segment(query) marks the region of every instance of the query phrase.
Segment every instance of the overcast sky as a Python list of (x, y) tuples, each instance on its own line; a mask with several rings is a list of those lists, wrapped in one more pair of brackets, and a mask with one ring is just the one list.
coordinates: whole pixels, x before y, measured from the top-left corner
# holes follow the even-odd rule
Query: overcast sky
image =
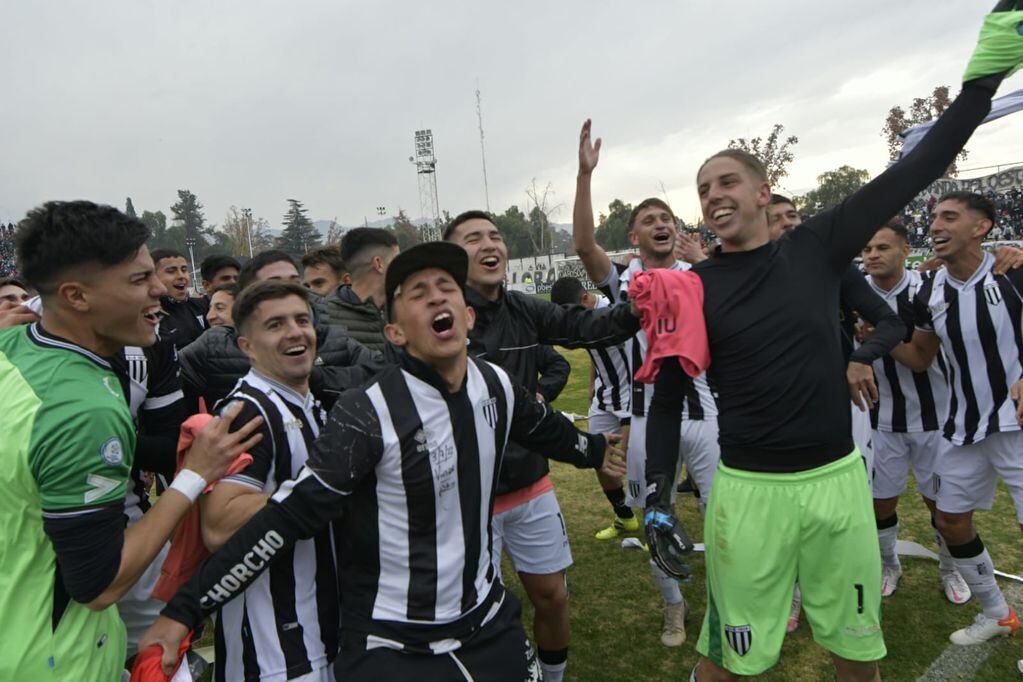
[[(415, 169), (409, 162), (416, 128), (434, 130), (440, 207), (454, 213), (485, 205), (475, 98), (477, 80), (482, 94), (491, 209), (526, 205), (526, 185), (553, 183), (558, 223), (571, 221), (579, 125), (588, 116), (606, 144), (593, 183), (597, 211), (616, 197), (632, 203), (663, 192), (686, 221), (699, 213), (693, 178), (700, 161), (735, 137), (766, 134), (775, 121), (800, 138), (784, 191), (812, 189), (818, 174), (846, 163), (878, 173), (888, 158), (880, 131), (888, 108), (928, 93), (939, 83), (957, 87), (989, 3), (912, 0), (730, 2), (708, 1), (411, 2), (124, 0), (60, 1), (2, 0), (0, 18), (0, 220), (18, 220), (30, 207), (49, 199), (85, 198), (121, 206), (129, 195), (138, 210), (168, 210), (181, 187), (196, 192), (211, 223), (221, 223), (229, 205), (246, 206), (278, 227), (289, 197), (301, 199), (314, 219), (337, 218), (347, 226), (374, 219), (377, 205), (420, 215)], [(981, 128), (972, 141), (966, 168), (1023, 161), (1023, 113)], [(1023, 87), (1023, 73), (1002, 86), (1002, 94)]]

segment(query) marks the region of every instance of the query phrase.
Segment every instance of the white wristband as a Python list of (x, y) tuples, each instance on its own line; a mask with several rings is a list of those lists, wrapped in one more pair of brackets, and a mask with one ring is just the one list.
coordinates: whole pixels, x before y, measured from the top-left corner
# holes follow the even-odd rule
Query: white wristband
[(178, 472), (168, 489), (176, 490), (187, 497), (190, 502), (195, 502), (202, 493), (208, 484), (201, 476), (192, 470), (184, 469)]

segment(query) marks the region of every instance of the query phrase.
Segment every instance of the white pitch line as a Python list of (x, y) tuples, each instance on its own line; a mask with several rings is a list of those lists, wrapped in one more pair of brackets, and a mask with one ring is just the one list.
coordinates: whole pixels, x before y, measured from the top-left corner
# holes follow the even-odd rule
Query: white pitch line
[[(920, 677), (917, 682), (938, 682), (955, 679), (972, 679), (978, 669), (994, 651), (1002, 640), (998, 639), (972, 646), (961, 646), (949, 644)], [(1007, 601), (1014, 605), (1019, 605), (1023, 599), (1023, 588), (1012, 583), (1003, 590)], [(1006, 670), (1004, 679), (1015, 678), (1014, 671)]]

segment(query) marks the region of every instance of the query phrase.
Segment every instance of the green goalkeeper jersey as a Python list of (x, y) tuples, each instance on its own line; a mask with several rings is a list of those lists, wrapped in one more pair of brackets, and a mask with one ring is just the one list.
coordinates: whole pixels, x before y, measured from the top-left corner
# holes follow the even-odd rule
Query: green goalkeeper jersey
[(0, 638), (0, 680), (119, 680), (125, 654), (125, 631), (115, 606), (93, 612), (67, 596), (52, 543), (44, 530), (44, 518), (60, 520), (77, 517), (87, 524), (87, 515), (124, 503), (135, 446), (135, 429), (118, 379), (104, 359), (70, 342), (51, 336), (35, 324), (0, 331), (0, 503), (0, 616), (3, 620), (3, 634)]

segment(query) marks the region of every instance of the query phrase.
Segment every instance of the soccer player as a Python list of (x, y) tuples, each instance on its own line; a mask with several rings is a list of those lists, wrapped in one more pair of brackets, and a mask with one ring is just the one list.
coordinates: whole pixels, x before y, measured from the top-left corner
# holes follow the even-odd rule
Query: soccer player
[[(469, 255), (466, 297), (476, 314), (476, 322), (470, 334), (470, 354), (500, 365), (534, 395), (538, 392), (537, 344), (554, 344), (570, 348), (611, 346), (630, 338), (638, 328), (638, 322), (626, 305), (597, 311), (578, 307), (566, 308), (523, 293), (506, 289), (507, 245), (489, 213), (473, 210), (457, 215), (445, 228), (444, 239), (460, 245)], [(545, 457), (514, 441), (507, 449), (495, 500), (494, 523), (495, 557), (505, 548), (535, 609), (534, 628), (540, 662), (546, 681), (560, 682), (567, 663), (570, 632), (566, 570), (573, 564), (569, 541)]]
[(200, 271), (204, 295), (209, 298), (217, 287), (227, 285), (236, 284), (241, 266), (235, 258), (221, 254), (215, 254), (206, 257), (200, 265)]
[(190, 283), (190, 275), (187, 261), (181, 253), (172, 249), (155, 249), (152, 255), (158, 278), (164, 286), (167, 292), (160, 300), (163, 309), (160, 330), (161, 338), (169, 340), (179, 351), (200, 336), (206, 328), (205, 316), (208, 302), (200, 298), (192, 298), (189, 293)]
[[(180, 353), (183, 386), (192, 403), (198, 397), (202, 397), (207, 407), (212, 407), (232, 390), (236, 382), (249, 371), (250, 363), (236, 343), (237, 332), (233, 326), (221, 325), (210, 329)], [(314, 365), (311, 381), (312, 393), (326, 406), (332, 405), (338, 394), (342, 391), (360, 384), (382, 368), (380, 357), (350, 338), (342, 327), (328, 324), (324, 310), (314, 303), (314, 323), (317, 333), (318, 360)], [(302, 282), (295, 261), (287, 253), (277, 250), (269, 250), (260, 253), (245, 263), (240, 273), (238, 285), (241, 291), (253, 282), (272, 279), (298, 283)]]
[(384, 283), (387, 266), (399, 252), (398, 243), (392, 232), (379, 228), (354, 228), (345, 234), (341, 243), (341, 252), (350, 275), (351, 283), (337, 287), (330, 292), (325, 301), (331, 323), (344, 326), (351, 337), (372, 350), (383, 351), (386, 342), (383, 333), (384, 320), (383, 313)]
[(232, 314), (232, 308), (239, 291), (237, 284), (225, 284), (217, 287), (211, 291), (209, 310), (206, 315), (207, 322), (210, 328), (225, 325), (234, 326)]
[[(209, 549), (216, 550), (261, 509), (285, 481), (298, 477), (324, 424), (322, 408), (309, 391), (309, 380), (316, 353), (316, 340), (307, 290), (298, 284), (269, 279), (247, 287), (236, 301), (237, 343), (252, 365), (225, 402), (236, 400), (242, 403), (241, 419), (263, 415), (262, 441), (249, 451), (254, 461), (244, 469), (224, 478), (210, 494), (201, 497), (203, 542)], [(225, 606), (216, 620), (215, 651), (215, 679), (221, 682), (232, 680), (334, 680), (330, 667), (337, 653), (338, 607), (337, 584), (333, 543), (327, 526), (311, 538), (300, 540), (271, 570), (252, 582), (238, 598)]]
[[(596, 241), (591, 198), (591, 178), (599, 160), (601, 140), (591, 141), (591, 123), (588, 119), (582, 126), (579, 144), (579, 164), (573, 221), (573, 244), (590, 278), (611, 301), (617, 303), (627, 300), (628, 285), (638, 273), (657, 267), (683, 271), (693, 267), (688, 263), (676, 259), (674, 249), (678, 235), (676, 218), (669, 207), (658, 198), (645, 199), (634, 208), (629, 218), (629, 240), (638, 249), (640, 257), (624, 265), (614, 264)], [(694, 379), (682, 373), (678, 379), (684, 399), (673, 404), (681, 406), (679, 429), (672, 441), (681, 451), (685, 465), (701, 494), (700, 503), (701, 511), (710, 493), (719, 454), (716, 403), (704, 374)], [(625, 501), (628, 506), (642, 506), (645, 501), (645, 463), (648, 444), (647, 419), (653, 395), (653, 386), (633, 381), (631, 401), (632, 416), (628, 444), (628, 490)], [(666, 646), (680, 646), (687, 639), (684, 624), (686, 605), (676, 580), (651, 561), (651, 572), (664, 601), (664, 617), (660, 640)], [(647, 347), (646, 333), (640, 331), (625, 344), (633, 377), (643, 363)], [(672, 503), (677, 488), (672, 484)]]
[[(697, 649), (703, 656), (693, 674), (701, 682), (762, 673), (777, 661), (784, 636), (791, 589), (797, 577), (815, 640), (831, 652), (839, 680), (878, 680), (877, 662), (886, 652), (880, 628), (881, 572), (873, 510), (863, 464), (850, 439), (850, 415), (836, 308), (843, 274), (877, 229), (945, 170), (990, 109), (991, 97), (1007, 71), (1023, 62), (1023, 37), (1014, 33), (1023, 13), (1012, 16), (1012, 39), (1004, 32), (1000, 43), (985, 31), (967, 71), (961, 93), (914, 150), (834, 208), (818, 214), (782, 239), (770, 241), (765, 210), (772, 196), (764, 168), (755, 157), (733, 148), (711, 156), (698, 171), (697, 184), (704, 220), (722, 242), (712, 257), (693, 268), (703, 285), (703, 308), (712, 358), (710, 377), (717, 388), (722, 456), (705, 520), (708, 603)], [(650, 545), (658, 553), (677, 530), (666, 486), (673, 488), (674, 452), (648, 452), (648, 523), (661, 537)], [(657, 389), (672, 390), (664, 372), (657, 379)], [(663, 434), (664, 443), (674, 438), (670, 425)]]
[[(899, 526), (896, 509), (900, 495), (905, 492), (909, 469), (912, 466), (919, 491), (935, 525), (935, 506), (931, 480), (938, 458), (945, 456), (947, 449), (940, 430), (948, 412), (948, 385), (943, 360), (939, 355), (923, 372), (914, 372), (888, 355), (873, 362), (879, 397), (871, 412), (875, 458), (872, 485), (882, 563), (882, 597), (888, 597), (896, 590), (902, 571), (896, 548)], [(909, 252), (908, 233), (902, 225), (890, 223), (878, 230), (862, 252), (863, 264), (870, 284), (892, 309), (899, 312), (909, 324), (913, 322), (912, 301), (922, 285), (921, 273), (904, 268)], [(935, 535), (939, 550), (939, 573), (946, 597), (954, 604), (963, 604), (971, 598), (970, 589), (956, 568), (946, 546), (935, 526)]]
[(109, 207), (79, 201), (48, 203), (30, 212), (20, 223), (15, 238), (19, 265), (26, 281), (40, 293), (44, 305), (40, 322), (0, 331), (0, 388), (6, 407), (0, 414), (0, 472), (4, 494), (0, 500), (0, 607), (5, 623), (0, 645), (0, 680), (66, 680), (119, 679), (126, 658), (125, 627), (112, 605), (127, 592), (154, 559), (206, 482), (218, 479), (238, 454), (255, 444), (259, 436), (247, 437), (259, 422), (250, 422), (235, 433), (227, 433), (234, 410), (204, 428), (186, 457), (184, 470), (141, 520), (125, 529), (124, 502), (136, 445), (135, 427), (119, 382), (106, 359), (129, 345), (148, 346), (155, 342), (160, 297), (165, 293), (144, 243), (150, 235), (144, 224)]
[(302, 258), (301, 263), (303, 267), (302, 280), (303, 285), (321, 297), (325, 297), (332, 293), (339, 285), (346, 268), (339, 249), (338, 245), (329, 245), (306, 253)]
[[(626, 351), (623, 345), (604, 348), (588, 349), (591, 361), (590, 395), (591, 399), (588, 414), (588, 428), (598, 432), (610, 432), (622, 434), (623, 442), (628, 442), (628, 433), (631, 417), (630, 403), (631, 393), (631, 378)], [(595, 537), (599, 540), (614, 539), (627, 532), (636, 532), (640, 530), (639, 521), (625, 501), (625, 495), (621, 479), (608, 479), (598, 472), (598, 480), (612, 507), (615, 517), (612, 525), (597, 532)], [(609, 307), (610, 303), (606, 297), (586, 291), (576, 277), (561, 277), (551, 288), (551, 301), (560, 305), (580, 305), (589, 309)]]
[(341, 558), (341, 649), (336, 667), (337, 679), (490, 679), (533, 680), (541, 678), (518, 617), (518, 600), (501, 585), (492, 560), (492, 510), (503, 452), (509, 436), (556, 459), (587, 467), (605, 467), (609, 473), (625, 473), (619, 455), (605, 436), (582, 433), (513, 381), (504, 369), (467, 355), (467, 335), (475, 319), (463, 296), (468, 266), (467, 252), (451, 243), (421, 243), (398, 256), (390, 265), (387, 278), (388, 340), (400, 349), (399, 360), (364, 387), (345, 393), (334, 407), (302, 474), (283, 485), (270, 501), (216, 553), (170, 603), (145, 640), (163, 645), (166, 671), (177, 657), (178, 644), (191, 626), (238, 594), (300, 539), (311, 537), (337, 518)]
[(952, 192), (941, 197), (935, 207), (930, 237), (934, 253), (946, 266), (924, 281), (914, 298), (916, 329), (911, 342), (893, 351), (892, 356), (915, 371), (925, 371), (942, 348), (950, 371), (951, 398), (943, 435), (951, 444), (948, 453), (937, 460), (931, 493), (936, 496), (937, 525), (959, 570), (983, 609), (972, 625), (954, 632), (950, 638), (954, 644), (967, 645), (1015, 633), (1020, 622), (995, 582), (993, 562), (973, 524), (973, 510), (991, 508), (997, 478), (1001, 475), (1012, 495), (1019, 521), (1023, 525), (1023, 477), (1020, 464), (1023, 439), (1019, 421), (1023, 412), (1023, 339), (1023, 276), (1018, 269), (1000, 277), (991, 273), (994, 257), (984, 252), (981, 243), (996, 221), (994, 205), (982, 195), (966, 192)]

